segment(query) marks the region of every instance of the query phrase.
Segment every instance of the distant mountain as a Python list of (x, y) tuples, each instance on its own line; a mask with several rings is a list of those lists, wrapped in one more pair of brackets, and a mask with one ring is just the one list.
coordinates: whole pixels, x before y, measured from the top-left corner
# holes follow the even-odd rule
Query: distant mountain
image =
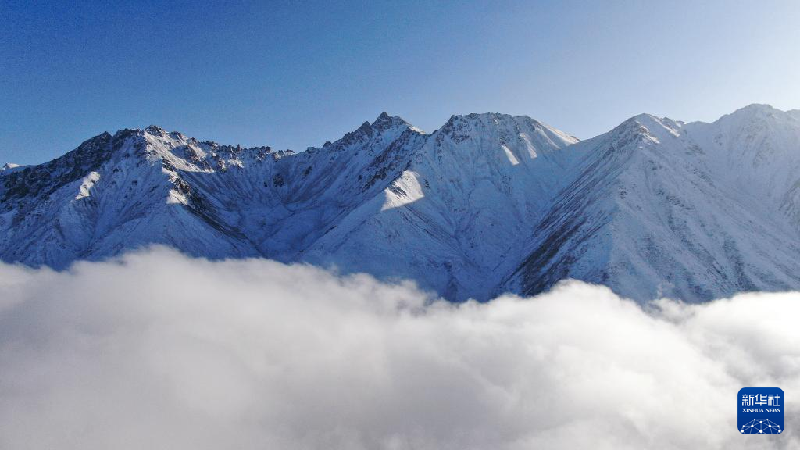
[(800, 111), (783, 112), (764, 105), (751, 105), (711, 123), (684, 123), (647, 115), (635, 116), (606, 134), (583, 141), (529, 118), (490, 113), (454, 116), (438, 130), (427, 135), (401, 119), (383, 114), (333, 143), (298, 153), (219, 145), (155, 127), (98, 135), (60, 158), (41, 165), (0, 170), (0, 260), (62, 268), (79, 259), (99, 260), (150, 244), (168, 245), (188, 254), (212, 258), (268, 257), (286, 262), (304, 261), (348, 272), (366, 272), (385, 279), (408, 278), (453, 300), (484, 299), (503, 292), (535, 294), (568, 277), (606, 284), (619, 294), (643, 301), (664, 295), (698, 302), (742, 291), (800, 289)]

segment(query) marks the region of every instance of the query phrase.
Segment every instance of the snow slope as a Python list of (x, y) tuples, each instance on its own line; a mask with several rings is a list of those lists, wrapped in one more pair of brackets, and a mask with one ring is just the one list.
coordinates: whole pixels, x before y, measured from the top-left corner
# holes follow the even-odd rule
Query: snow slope
[(759, 105), (747, 107), (710, 124), (684, 124), (647, 115), (636, 116), (608, 133), (576, 145), (587, 155), (572, 184), (558, 195), (546, 217), (533, 233), (529, 256), (500, 289), (524, 293), (538, 293), (564, 278), (575, 278), (607, 285), (620, 294), (640, 300), (664, 295), (694, 301), (728, 296), (736, 292), (795, 289), (800, 285), (800, 247), (796, 191), (800, 182), (800, 122), (781, 111)]
[(529, 118), (495, 114), (472, 114), (467, 116), (454, 116), (440, 129), (433, 133), (413, 155), (404, 171), (379, 195), (364, 204), (337, 227), (312, 246), (307, 253), (307, 260), (315, 263), (334, 264), (349, 272), (364, 271), (383, 277), (408, 277), (452, 299), (486, 298), (509, 268), (507, 263), (520, 261), (519, 250), (528, 239), (533, 225), (539, 221), (552, 198), (564, 184), (575, 160), (567, 149), (576, 139)]
[(64, 268), (77, 259), (105, 259), (130, 249), (155, 244), (171, 246), (191, 255), (213, 258), (266, 257), (288, 262), (299, 261), (387, 278), (410, 279), (453, 300), (485, 299), (502, 291), (535, 294), (568, 277), (606, 284), (618, 293), (642, 301), (666, 294), (697, 302), (746, 290), (800, 289), (800, 132), (799, 111), (783, 112), (764, 105), (751, 105), (711, 123), (683, 123), (644, 114), (630, 119), (608, 133), (583, 142), (533, 119), (493, 113), (454, 116), (437, 131), (427, 135), (399, 118), (384, 113), (335, 142), (299, 153), (221, 145), (153, 127), (100, 134), (56, 160), (37, 166), (6, 168), (0, 172), (0, 260)]

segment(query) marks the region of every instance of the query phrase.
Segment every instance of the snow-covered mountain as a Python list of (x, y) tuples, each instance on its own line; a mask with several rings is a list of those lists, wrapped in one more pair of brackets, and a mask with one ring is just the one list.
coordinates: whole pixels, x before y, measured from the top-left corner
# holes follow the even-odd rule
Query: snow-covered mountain
[(571, 184), (559, 193), (543, 221), (532, 231), (528, 257), (499, 289), (525, 293), (537, 293), (563, 278), (575, 278), (607, 285), (620, 294), (642, 300), (663, 295), (691, 300), (718, 298), (742, 291), (798, 289), (800, 282), (800, 225), (797, 214), (800, 183), (800, 122), (788, 114), (765, 106), (753, 105), (711, 123), (682, 123), (646, 115), (634, 117), (608, 133), (575, 145), (572, 150), (586, 155)]
[(484, 298), (506, 291), (533, 295), (561, 279), (574, 278), (606, 284), (619, 293), (642, 301), (664, 294), (696, 302), (745, 290), (800, 289), (800, 111), (783, 112), (764, 105), (751, 105), (711, 123), (684, 123), (646, 115), (635, 116), (608, 133), (584, 142), (530, 118), (491, 113), (455, 116), (431, 135), (385, 113), (335, 142), (299, 153), (218, 145), (154, 127), (98, 135), (60, 158), (38, 166), (6, 168), (0, 172), (0, 260), (63, 268), (78, 259), (104, 259), (130, 249), (155, 244), (167, 245), (192, 255), (216, 258), (261, 256), (288, 262), (300, 261), (388, 278), (408, 278), (451, 299)]

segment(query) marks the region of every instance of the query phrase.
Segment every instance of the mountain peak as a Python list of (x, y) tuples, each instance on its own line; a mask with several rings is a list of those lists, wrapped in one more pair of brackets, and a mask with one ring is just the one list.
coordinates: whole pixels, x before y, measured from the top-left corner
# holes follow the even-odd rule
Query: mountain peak
[(800, 119), (800, 114), (797, 110), (793, 111), (785, 111), (778, 109), (766, 104), (751, 104), (721, 117), (713, 123), (720, 125), (747, 130), (749, 134), (758, 130), (797, 129), (798, 125), (797, 121)]
[(474, 113), (475, 112), (464, 115), (452, 115), (447, 123), (464, 122), (482, 122), (486, 123), (491, 122), (498, 123), (502, 121), (513, 121), (517, 118), (525, 117), (530, 120), (533, 120), (526, 116), (514, 116), (507, 114), (494, 112)]
[(472, 124), (486, 126), (491, 126), (504, 125), (516, 127), (521, 126), (531, 127), (530, 128), (547, 130), (553, 132), (558, 130), (526, 115), (515, 115), (493, 112), (486, 112), (484, 113), (471, 113), (464, 115), (452, 115), (441, 129), (452, 128), (457, 124)]
[(771, 106), (773, 105), (766, 104), (752, 103), (737, 110), (732, 114), (736, 114), (738, 112), (746, 112), (757, 113), (772, 112), (781, 111)]
[(411, 125), (399, 116), (391, 116), (386, 112), (381, 112), (374, 122), (369, 126), (374, 129), (380, 130), (384, 130), (397, 127), (411, 127)]
[(452, 115), (444, 125), (440, 128), (440, 132), (447, 134), (451, 133), (455, 130), (462, 130), (466, 128), (485, 127), (495, 127), (501, 125), (505, 125), (514, 126), (520, 123), (525, 123), (533, 127), (541, 126), (541, 124), (527, 116), (514, 116), (506, 114), (493, 112), (487, 112), (483, 113), (471, 113), (464, 115)]
[[(388, 136), (398, 136), (403, 132), (410, 129), (420, 132), (399, 116), (390, 116), (387, 112), (383, 112), (371, 123), (367, 121), (363, 122), (359, 128), (345, 134), (342, 138), (333, 142), (327, 141), (322, 148), (332, 150), (345, 148), (355, 144), (359, 141), (364, 142), (376, 139), (382, 139)], [(311, 151), (318, 149), (312, 147), (308, 149)]]
[(20, 167), (18, 166), (20, 165), (8, 162), (7, 161), (0, 169), (0, 171), (6, 171), (17, 168)]
[(163, 135), (168, 134), (166, 130), (156, 125), (148, 125), (150, 126), (146, 127), (144, 131), (147, 133), (155, 135)]
[(792, 117), (791, 113), (783, 111), (767, 104), (750, 104), (720, 118), (718, 121), (734, 119), (749, 121), (763, 119), (774, 119), (779, 118)]
[(578, 139), (528, 116), (514, 116), (507, 114), (491, 112), (484, 113), (472, 113), (465, 115), (454, 115), (439, 129), (435, 132), (437, 141), (441, 141), (447, 137), (457, 143), (472, 138), (481, 136), (487, 133), (491, 136), (497, 136), (501, 143), (508, 139), (520, 139), (527, 141), (540, 139), (548, 146), (558, 148), (576, 143)]
[(631, 133), (660, 141), (669, 137), (676, 137), (680, 135), (680, 130), (684, 123), (664, 117), (660, 117), (647, 113), (642, 113), (628, 119), (613, 130), (611, 132), (616, 134), (625, 133)]
[(655, 128), (660, 128), (676, 129), (680, 127), (683, 123), (679, 121), (676, 121), (666, 117), (659, 117), (655, 115), (647, 113), (642, 113), (631, 118), (646, 127), (649, 126)]

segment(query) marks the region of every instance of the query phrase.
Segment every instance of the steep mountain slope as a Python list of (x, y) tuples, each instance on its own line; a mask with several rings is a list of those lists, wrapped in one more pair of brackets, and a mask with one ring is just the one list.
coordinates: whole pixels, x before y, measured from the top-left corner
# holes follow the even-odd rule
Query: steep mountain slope
[(798, 111), (783, 112), (764, 105), (751, 105), (711, 123), (683, 123), (643, 114), (630, 119), (608, 133), (583, 142), (533, 119), (492, 113), (455, 116), (433, 134), (425, 134), (399, 118), (384, 113), (335, 142), (299, 153), (218, 145), (154, 127), (98, 135), (62, 157), (41, 165), (0, 169), (0, 260), (63, 268), (78, 259), (105, 259), (127, 250), (154, 244), (166, 245), (192, 255), (214, 258), (267, 257), (289, 262), (299, 261), (387, 278), (408, 278), (453, 300), (485, 299), (504, 291), (533, 295), (568, 277), (606, 284), (619, 293), (642, 301), (664, 295), (699, 301), (747, 290), (800, 289), (800, 117)]
[(587, 155), (574, 182), (557, 197), (550, 211), (533, 233), (529, 256), (499, 289), (529, 294), (540, 292), (563, 278), (575, 278), (607, 285), (622, 295), (642, 300), (664, 295), (695, 301), (727, 296), (740, 291), (795, 289), (800, 287), (800, 236), (797, 232), (793, 189), (798, 189), (800, 154), (800, 124), (786, 113), (753, 105), (710, 124), (684, 124), (647, 115), (636, 116), (609, 133), (576, 145)]
[(800, 116), (797, 110), (784, 112), (766, 105), (750, 105), (711, 124), (698, 123), (686, 124), (684, 132), (696, 145), (704, 150), (708, 166), (714, 179), (734, 190), (736, 196), (751, 200), (757, 205), (766, 204), (778, 209), (792, 220), (796, 228), (800, 231)]
[(19, 261), (34, 265), (44, 264), (60, 268), (79, 258), (97, 259), (116, 254), (124, 250), (148, 244), (172, 245), (185, 251), (212, 257), (255, 255), (253, 247), (231, 237), (227, 230), (207, 226), (195, 209), (185, 183), (178, 175), (174, 163), (176, 159), (170, 150), (180, 150), (179, 143), (187, 141), (177, 133), (167, 135), (153, 126), (145, 130), (124, 130), (112, 135), (105, 133), (85, 142), (75, 150), (54, 161), (3, 176), (0, 194), (5, 210), (0, 220), (2, 243), (0, 255), (4, 260)]
[(124, 130), (112, 135), (105, 133), (87, 141), (73, 151), (49, 163), (2, 175), (0, 185), (3, 213), (0, 218), (0, 259), (35, 265), (48, 265), (60, 268), (77, 259), (103, 259), (129, 249), (155, 244), (168, 245), (187, 253), (212, 258), (266, 256), (290, 261), (348, 211), (387, 186), (406, 164), (407, 154), (423, 136), (403, 121), (383, 114), (372, 124), (368, 123), (324, 149), (311, 149), (305, 153), (273, 152), (267, 147), (244, 149), (201, 141), (154, 127), (143, 130)]
[(499, 274), (508, 271), (506, 264), (519, 262), (521, 256), (518, 252), (555, 194), (563, 187), (576, 160), (566, 148), (577, 139), (528, 118), (496, 114), (472, 114), (467, 116), (455, 116), (428, 138), (399, 177), (379, 195), (357, 209), (337, 227), (312, 246), (303, 259), (320, 264), (335, 264), (347, 271), (364, 271), (381, 276), (409, 278), (452, 299), (485, 298), (500, 280)]

